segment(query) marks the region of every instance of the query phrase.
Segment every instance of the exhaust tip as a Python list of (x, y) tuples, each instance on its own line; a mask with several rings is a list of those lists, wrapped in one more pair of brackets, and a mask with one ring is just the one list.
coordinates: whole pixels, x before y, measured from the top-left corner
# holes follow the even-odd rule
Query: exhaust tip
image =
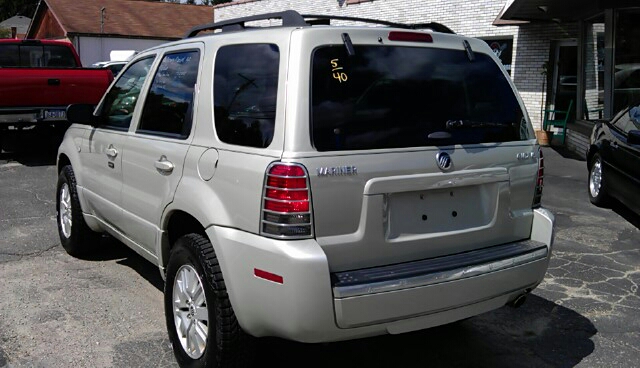
[(523, 294), (518, 295), (515, 299), (508, 303), (509, 306), (513, 308), (518, 308), (524, 304), (526, 300), (526, 294), (523, 293)]

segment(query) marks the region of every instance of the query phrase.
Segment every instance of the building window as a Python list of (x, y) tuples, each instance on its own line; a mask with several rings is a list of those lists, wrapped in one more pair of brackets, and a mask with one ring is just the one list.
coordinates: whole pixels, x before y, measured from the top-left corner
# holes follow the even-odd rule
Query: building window
[(614, 114), (626, 107), (631, 103), (640, 99), (640, 49), (638, 46), (638, 40), (640, 40), (640, 27), (637, 21), (640, 16), (640, 9), (624, 9), (618, 11), (616, 15), (615, 28), (614, 81), (614, 104), (613, 112)]
[(585, 23), (585, 31), (584, 46), (585, 58), (584, 66), (585, 72), (584, 119), (588, 120), (603, 119), (604, 105), (604, 74), (605, 52), (605, 27), (604, 14), (600, 15), (586, 22)]
[(499, 38), (480, 38), (488, 44), (494, 53), (500, 60), (503, 66), (509, 75), (511, 75), (512, 58), (513, 48), (513, 37), (503, 37)]

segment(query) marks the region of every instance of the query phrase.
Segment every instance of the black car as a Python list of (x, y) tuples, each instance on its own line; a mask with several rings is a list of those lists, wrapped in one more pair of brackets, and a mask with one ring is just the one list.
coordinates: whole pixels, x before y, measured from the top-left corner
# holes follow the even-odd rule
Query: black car
[(599, 206), (607, 205), (608, 198), (612, 197), (618, 200), (635, 212), (640, 214), (640, 100), (628, 106), (621, 111), (610, 121), (600, 121), (594, 126), (590, 141), (590, 147), (587, 153), (587, 163), (589, 170), (589, 196), (592, 203)]

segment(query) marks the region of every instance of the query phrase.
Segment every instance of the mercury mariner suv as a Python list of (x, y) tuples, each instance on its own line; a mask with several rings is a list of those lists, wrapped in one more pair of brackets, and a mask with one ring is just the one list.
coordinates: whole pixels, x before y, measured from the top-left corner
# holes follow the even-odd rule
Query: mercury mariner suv
[[(177, 360), (183, 366), (229, 366), (243, 362), (256, 337), (275, 336), (302, 342), (325, 342), (407, 332), (453, 322), (508, 305), (517, 305), (543, 280), (552, 251), (554, 216), (542, 207), (543, 158), (523, 103), (505, 70), (484, 41), (459, 36), (437, 23), (416, 26), (353, 18), (300, 14), (288, 11), (195, 26), (184, 39), (146, 50), (135, 56), (112, 84), (97, 107), (73, 104), (66, 112), (73, 123), (58, 150), (57, 222), (62, 245), (72, 256), (95, 249), (97, 233), (109, 233), (158, 266), (165, 280), (165, 309), (168, 332)], [(337, 19), (343, 24), (356, 20), (358, 26), (331, 25)]]

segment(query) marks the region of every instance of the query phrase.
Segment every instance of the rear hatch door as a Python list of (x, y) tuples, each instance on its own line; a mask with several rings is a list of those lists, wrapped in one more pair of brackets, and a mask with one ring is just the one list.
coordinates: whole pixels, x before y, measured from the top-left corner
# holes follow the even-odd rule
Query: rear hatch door
[[(302, 163), (309, 170), (315, 237), (328, 256), (332, 272), (371, 267), (453, 254), (529, 238), (532, 220), (532, 205), (537, 169), (537, 154), (533, 131), (522, 104), (508, 78), (489, 49), (479, 41), (469, 40), (471, 52), (466, 49), (462, 37), (434, 33), (432, 43), (390, 42), (387, 31), (349, 29), (353, 50), (342, 41), (341, 31), (324, 31), (322, 39), (334, 39), (334, 43), (314, 44), (312, 36), (301, 37), (301, 48), (308, 50), (311, 59), (308, 82), (300, 81), (301, 88), (310, 90), (308, 110), (308, 131), (289, 131), (285, 144), (284, 160)], [(288, 116), (306, 119), (298, 110)]]

